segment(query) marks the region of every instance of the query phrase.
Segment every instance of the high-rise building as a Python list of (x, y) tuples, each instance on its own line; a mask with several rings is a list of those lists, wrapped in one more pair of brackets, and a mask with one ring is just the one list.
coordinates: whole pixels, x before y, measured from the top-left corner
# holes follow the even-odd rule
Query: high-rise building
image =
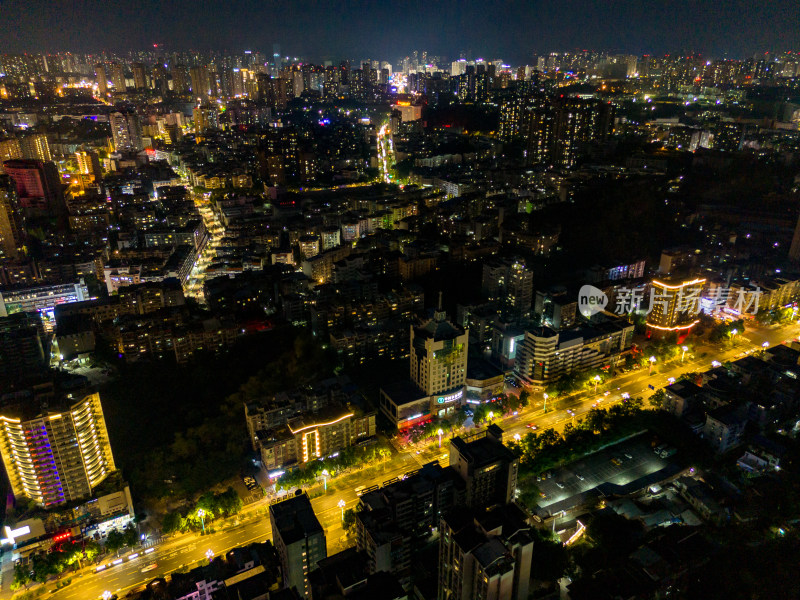
[(13, 188), (0, 180), (0, 258), (7, 259), (17, 259), (24, 251), (24, 234), (22, 217), (18, 209), (16, 199)]
[(651, 284), (651, 296), (650, 311), (647, 316), (646, 322), (649, 333), (654, 334), (661, 334), (674, 331), (680, 333), (686, 333), (696, 322), (701, 309), (701, 296), (706, 279), (690, 277), (686, 278), (675, 277), (670, 279), (653, 280)]
[(308, 578), (309, 572), (315, 569), (319, 561), (327, 557), (327, 550), (325, 533), (314, 512), (308, 496), (298, 491), (295, 496), (269, 507), (270, 519), (274, 545), (279, 557), (282, 569), (284, 587), (294, 588), (302, 598), (309, 598), (311, 589)]
[(17, 498), (29, 498), (46, 509), (90, 497), (93, 489), (106, 479), (115, 467), (105, 423), (99, 392), (86, 390), (65, 392), (50, 384), (36, 385), (32, 390), (5, 395), (0, 408), (0, 451), (13, 494)]
[(495, 424), (491, 424), (485, 430), (463, 437), (457, 436), (451, 440), (449, 456), (449, 466), (455, 470), (466, 483), (465, 504), (471, 508), (481, 509), (512, 502), (517, 484), (519, 460), (503, 443), (503, 430)]
[(582, 145), (594, 141), (604, 141), (612, 131), (614, 120), (614, 107), (610, 103), (595, 99), (569, 98), (559, 98), (554, 103), (554, 111), (553, 147), (552, 158), (555, 164), (564, 167), (572, 167), (578, 159)]
[(86, 175), (92, 175), (98, 180), (102, 175), (99, 158), (97, 152), (80, 150), (75, 153), (79, 172)]
[(511, 260), (495, 259), (485, 261), (483, 265), (482, 284), (482, 295), (487, 301), (497, 303), (502, 310), (512, 316), (520, 318), (526, 316), (530, 313), (533, 295), (533, 273), (519, 260)]
[(14, 184), (20, 207), (41, 213), (53, 215), (62, 214), (66, 211), (62, 186), (58, 170), (53, 162), (47, 162), (21, 159), (4, 162), (4, 168)]
[(526, 517), (516, 505), (510, 504), (480, 515), (461, 509), (451, 511), (441, 519), (439, 531), (439, 565), (438, 600), (524, 600), (528, 598), (534, 543), (530, 526), (526, 524)]
[(114, 91), (118, 93), (127, 91), (127, 86), (123, 64), (115, 63), (111, 65), (111, 79), (115, 89)]
[(21, 159), (23, 158), (21, 146), (19, 140), (16, 138), (11, 138), (0, 141), (0, 174), (5, 172), (3, 168), (2, 163), (8, 160)]
[(32, 134), (23, 137), (20, 141), (20, 145), (22, 152), (23, 158), (32, 160), (47, 161), (52, 161), (52, 156), (47, 136), (46, 134)]
[(190, 72), (192, 92), (193, 97), (200, 99), (202, 101), (207, 99), (214, 95), (214, 90), (215, 86), (212, 87), (212, 80), (207, 66), (204, 65), (200, 66), (191, 67)]
[(427, 538), (445, 512), (462, 503), (464, 484), (453, 470), (434, 461), (426, 464), (414, 474), (397, 481), (389, 482), (379, 489), (375, 486), (361, 495), (356, 516), (356, 536), (358, 549), (366, 554), (368, 573), (375, 573), (383, 571), (393, 573), (403, 583), (411, 582), (413, 549), (420, 541)]
[(450, 409), (461, 404), (465, 382), (468, 350), (468, 332), (448, 320), (446, 312), (442, 310), (440, 297), (440, 303), (432, 318), (418, 326), (410, 326), (410, 346), (411, 350), (410, 375), (412, 381), (429, 396), (437, 396), (442, 409)]
[(216, 106), (209, 104), (202, 106), (198, 106), (193, 109), (193, 115), (194, 129), (196, 134), (201, 134), (210, 129), (218, 129), (218, 114)]
[(152, 88), (162, 95), (165, 94), (169, 91), (168, 78), (168, 73), (165, 65), (159, 63), (159, 64), (154, 65), (152, 72)]
[(109, 117), (111, 127), (114, 146), (117, 152), (137, 152), (143, 150), (141, 127), (137, 116), (132, 113), (113, 112)]
[(172, 91), (176, 94), (185, 94), (189, 89), (186, 66), (181, 64), (176, 64), (171, 68), (172, 82)]
[(41, 375), (47, 367), (50, 349), (48, 342), (50, 336), (46, 333), (39, 312), (18, 312), (0, 318), (0, 377), (5, 382), (22, 381), (28, 378)]
[(554, 128), (554, 122), (553, 111), (548, 107), (539, 107), (526, 112), (524, 119), (525, 134), (527, 138), (526, 149), (526, 161), (531, 164), (538, 163), (546, 163), (550, 161), (552, 156), (552, 151)]
[(147, 88), (147, 82), (145, 64), (137, 62), (132, 65), (134, 88), (138, 90), (142, 90)]
[(107, 94), (108, 90), (108, 77), (105, 65), (101, 64), (96, 64), (95, 69), (96, 81), (99, 94), (103, 96)]

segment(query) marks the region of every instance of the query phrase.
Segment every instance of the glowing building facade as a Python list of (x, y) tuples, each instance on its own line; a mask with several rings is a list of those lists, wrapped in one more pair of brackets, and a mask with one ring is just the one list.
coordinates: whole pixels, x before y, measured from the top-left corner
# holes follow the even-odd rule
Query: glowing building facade
[(103, 481), (115, 468), (99, 395), (96, 391), (69, 394), (54, 403), (52, 388), (16, 395), (0, 409), (0, 452), (14, 496), (29, 498), (46, 509), (90, 497), (93, 489)]

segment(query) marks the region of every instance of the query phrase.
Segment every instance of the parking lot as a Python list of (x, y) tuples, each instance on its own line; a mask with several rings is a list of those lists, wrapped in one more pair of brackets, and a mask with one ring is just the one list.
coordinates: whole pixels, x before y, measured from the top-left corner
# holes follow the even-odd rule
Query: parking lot
[(557, 470), (551, 471), (551, 477), (536, 483), (544, 496), (539, 501), (539, 507), (546, 508), (560, 503), (559, 510), (567, 508), (570, 502), (564, 502), (574, 498), (574, 504), (580, 504), (582, 495), (606, 483), (623, 486), (667, 467), (670, 463), (670, 459), (662, 459), (655, 455), (650, 446), (648, 435), (643, 435), (598, 452)]

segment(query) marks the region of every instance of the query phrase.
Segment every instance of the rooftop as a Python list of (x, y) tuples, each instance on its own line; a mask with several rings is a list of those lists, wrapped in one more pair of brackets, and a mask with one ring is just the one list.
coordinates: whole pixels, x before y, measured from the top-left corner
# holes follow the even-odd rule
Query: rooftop
[(305, 538), (318, 534), (324, 534), (324, 531), (315, 514), (307, 495), (302, 493), (291, 498), (270, 506), (271, 519), (277, 532), (284, 544), (288, 545)]

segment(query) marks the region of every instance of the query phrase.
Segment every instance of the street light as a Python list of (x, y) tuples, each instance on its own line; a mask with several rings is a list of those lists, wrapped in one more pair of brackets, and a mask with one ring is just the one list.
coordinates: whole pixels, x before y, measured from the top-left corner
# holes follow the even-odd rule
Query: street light
[(205, 553), (205, 555), (207, 558), (210, 564), (211, 561), (212, 562), (214, 555), (213, 551), (210, 549), (208, 549)]
[(765, 351), (769, 346), (770, 345), (768, 341), (764, 341), (766, 342), (763, 342), (762, 347), (763, 347)]
[(202, 509), (198, 509), (197, 514), (198, 517), (201, 518), (201, 522), (203, 533), (204, 535), (205, 533), (204, 521), (205, 511)]
[(494, 412), (492, 411), (490, 411), (488, 415), (489, 420), (493, 420), (494, 416)]
[(543, 393), (544, 401), (543, 412), (546, 413), (546, 406), (548, 398), (548, 394), (547, 393)]
[(111, 600), (111, 599), (113, 596), (112, 592), (111, 592), (107, 590), (103, 592), (101, 597), (102, 597), (103, 600)]
[(444, 432), (443, 431), (440, 427), (437, 432), (439, 439), (439, 448), (441, 448), (442, 436)]
[(652, 375), (652, 370), (653, 366), (656, 361), (656, 357), (655, 356), (651, 356), (649, 359), (650, 364), (649, 371), (649, 376)]
[(324, 469), (321, 474), (322, 474), (324, 482), (324, 490), (327, 491), (327, 478), (329, 475), (329, 471), (328, 473), (327, 469)]
[(513, 437), (515, 441), (519, 442), (521, 440), (521, 436), (519, 433), (515, 433)]
[(684, 346), (686, 345), (682, 346), (682, 353), (681, 362), (683, 362), (685, 354), (688, 350), (688, 346)]
[(344, 520), (344, 508), (346, 504), (344, 500), (340, 499), (337, 504), (337, 506), (341, 508), (341, 513), (342, 523)]
[(601, 379), (602, 378), (598, 375), (595, 375), (593, 379), (595, 383), (595, 388), (594, 392), (596, 395), (599, 382), (600, 384)]

